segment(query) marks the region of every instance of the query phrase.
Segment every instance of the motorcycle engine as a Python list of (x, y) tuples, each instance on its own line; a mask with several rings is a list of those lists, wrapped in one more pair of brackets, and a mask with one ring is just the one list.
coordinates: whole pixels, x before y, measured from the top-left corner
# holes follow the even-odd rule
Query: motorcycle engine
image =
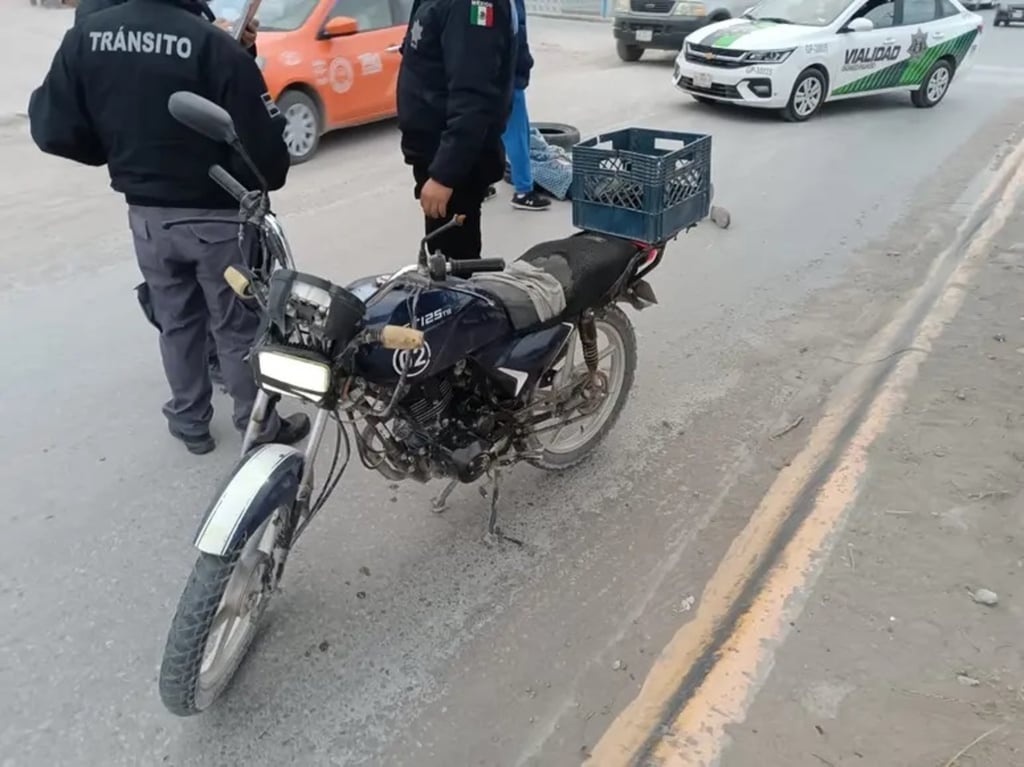
[(391, 424), (391, 431), (394, 438), (402, 443), (420, 470), (415, 472), (418, 479), (425, 481), (436, 476), (455, 477), (464, 482), (472, 482), (485, 472), (488, 461), (487, 451), (492, 447), (488, 435), (491, 420), (473, 405), (475, 398), (469, 384), (468, 378), (456, 375), (427, 380), (411, 391), (401, 403), (402, 416), (397, 417)]

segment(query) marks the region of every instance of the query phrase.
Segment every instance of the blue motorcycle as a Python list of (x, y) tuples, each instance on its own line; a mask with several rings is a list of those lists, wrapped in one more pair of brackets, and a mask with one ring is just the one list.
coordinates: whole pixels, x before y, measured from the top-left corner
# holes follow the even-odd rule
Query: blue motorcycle
[[(290, 550), (336, 487), (352, 455), (390, 480), (447, 481), (433, 507), (440, 513), (454, 487), (485, 478), (489, 484), (488, 542), (513, 541), (496, 525), (501, 471), (521, 461), (558, 472), (582, 462), (616, 423), (633, 383), (638, 358), (634, 330), (620, 303), (643, 309), (657, 302), (645, 276), (660, 263), (666, 242), (642, 242), (587, 231), (536, 245), (508, 266), (500, 259), (450, 260), (430, 248), (430, 236), (421, 242), (417, 263), (387, 275), (368, 277), (343, 287), (297, 270), (285, 235), (270, 209), (266, 189), (248, 190), (220, 166), (213, 166), (209, 175), (239, 201), (239, 224), (258, 234), (261, 255), (254, 264), (229, 268), (224, 277), (241, 298), (259, 308), (264, 324), (249, 358), (261, 389), (239, 462), (206, 511), (194, 542), (200, 553), (180, 599), (169, 633), (159, 678), (160, 696), (169, 711), (185, 717), (209, 707), (228, 685), (252, 641), (261, 616), (281, 579)], [(253, 442), (270, 404), (283, 396), (309, 402), (317, 412), (305, 448)], [(192, 92), (172, 95), (169, 110), (183, 124), (246, 155), (228, 113)], [(330, 427), (337, 435), (328, 475), (315, 482), (314, 467)], [(462, 224), (457, 216), (446, 227)]]

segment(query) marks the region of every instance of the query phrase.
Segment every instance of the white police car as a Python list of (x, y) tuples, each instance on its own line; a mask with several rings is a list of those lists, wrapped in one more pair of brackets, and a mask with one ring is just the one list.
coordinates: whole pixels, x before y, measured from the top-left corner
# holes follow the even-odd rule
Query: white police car
[(891, 91), (909, 91), (916, 107), (932, 107), (943, 99), (954, 76), (964, 71), (973, 61), (983, 27), (983, 18), (967, 9), (957, 0), (817, 0), (763, 0), (740, 17), (709, 25), (689, 35), (676, 61), (673, 78), (676, 86), (702, 102), (721, 102), (780, 110), (785, 118), (795, 122), (809, 119), (828, 101)]

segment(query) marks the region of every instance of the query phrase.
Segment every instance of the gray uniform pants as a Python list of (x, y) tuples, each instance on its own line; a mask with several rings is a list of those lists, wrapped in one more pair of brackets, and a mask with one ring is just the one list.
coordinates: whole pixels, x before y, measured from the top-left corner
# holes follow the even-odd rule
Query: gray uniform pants
[[(226, 267), (250, 262), (239, 246), (237, 225), (215, 222), (181, 225), (166, 230), (161, 227), (164, 221), (181, 218), (235, 218), (238, 211), (129, 206), (129, 220), (139, 266), (149, 291), (155, 321), (160, 330), (160, 350), (172, 397), (162, 409), (172, 429), (184, 435), (205, 435), (213, 414), (212, 389), (207, 362), (207, 333), (209, 328), (215, 342), (226, 389), (234, 401), (233, 421), (237, 429), (245, 430), (258, 390), (246, 357), (254, 341), (260, 318), (235, 295), (222, 276)], [(280, 422), (273, 412), (267, 420), (266, 433), (276, 431)]]

